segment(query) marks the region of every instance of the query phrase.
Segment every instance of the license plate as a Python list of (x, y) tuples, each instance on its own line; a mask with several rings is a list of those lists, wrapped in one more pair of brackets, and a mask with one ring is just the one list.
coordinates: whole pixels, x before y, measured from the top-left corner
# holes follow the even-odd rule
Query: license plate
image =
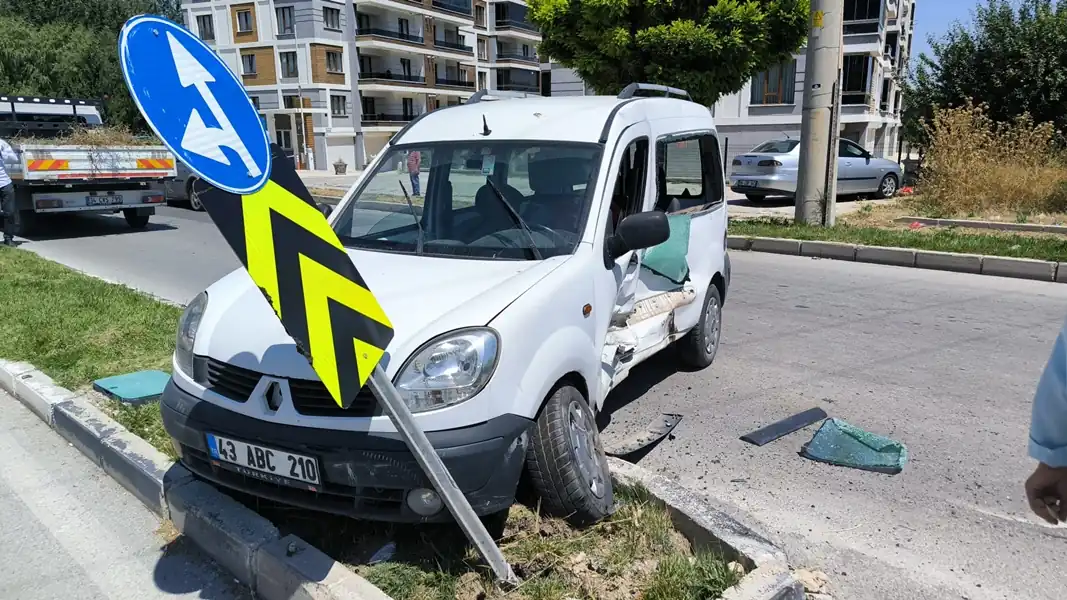
[(249, 476), (278, 483), (277, 478), (296, 480), (307, 484), (320, 485), (320, 476), (317, 460), (314, 458), (219, 436), (208, 433), (206, 437), (210, 454), (213, 459), (237, 466), (240, 473)]
[(102, 206), (122, 204), (123, 202), (123, 195), (108, 195), (104, 196), (86, 196), (86, 202), (88, 206)]
[(737, 180), (734, 185), (738, 187), (758, 187), (758, 182), (751, 180)]

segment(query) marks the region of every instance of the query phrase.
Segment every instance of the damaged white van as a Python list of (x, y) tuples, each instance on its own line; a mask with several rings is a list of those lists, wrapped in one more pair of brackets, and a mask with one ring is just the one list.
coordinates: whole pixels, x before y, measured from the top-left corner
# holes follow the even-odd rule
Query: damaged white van
[[(594, 417), (610, 392), (639, 364), (660, 351), (670, 350), (682, 364), (700, 368), (712, 364), (719, 342), (721, 312), (730, 282), (722, 157), (711, 113), (680, 90), (633, 83), (618, 96), (497, 99), (480, 92), (466, 104), (424, 114), (396, 134), (330, 216), (330, 223), (396, 328), (382, 364), (476, 512), (487, 517), (511, 506), (524, 475), (545, 510), (579, 523), (598, 520), (612, 509), (611, 482)], [(185, 466), (204, 479), (276, 501), (366, 519), (407, 522), (440, 521), (452, 518), (368, 388), (347, 410), (337, 407), (243, 268), (215, 283), (188, 306), (180, 322), (172, 376), (161, 401), (163, 421)]]

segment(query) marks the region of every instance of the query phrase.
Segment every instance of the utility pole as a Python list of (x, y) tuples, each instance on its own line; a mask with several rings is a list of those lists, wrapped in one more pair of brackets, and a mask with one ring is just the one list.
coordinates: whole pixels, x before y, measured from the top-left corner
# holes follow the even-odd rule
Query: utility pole
[(811, 0), (810, 26), (806, 54), (800, 152), (795, 211), (796, 222), (814, 225), (831, 225), (833, 221), (836, 186), (836, 148), (832, 148), (837, 137), (836, 116), (839, 109), (838, 82), (841, 62), (843, 11), (842, 0)]

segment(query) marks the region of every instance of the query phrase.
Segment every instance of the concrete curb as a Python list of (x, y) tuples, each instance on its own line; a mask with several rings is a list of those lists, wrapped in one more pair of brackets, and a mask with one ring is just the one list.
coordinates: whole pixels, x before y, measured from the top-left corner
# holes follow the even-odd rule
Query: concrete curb
[(671, 515), (675, 526), (691, 543), (695, 549), (706, 549), (720, 552), (744, 565), (747, 573), (738, 584), (724, 593), (721, 600), (804, 600), (805, 594), (803, 586), (790, 570), (783, 551), (751, 528), (725, 513), (715, 509), (707, 498), (673, 480), (617, 458), (608, 457), (609, 464), (614, 482), (629, 485), (639, 484), (655, 497), (664, 503)]
[(794, 255), (898, 266), (1055, 282), (1067, 283), (1067, 262), (1059, 262), (1020, 258), (942, 252), (905, 248), (881, 247), (832, 242), (749, 236), (727, 236), (728, 249)]
[(957, 227), (979, 229), (987, 229), (1005, 231), (1014, 231), (1067, 234), (1067, 226), (1059, 225), (1048, 225), (1028, 223), (1007, 223), (1003, 222), (963, 219), (950, 219), (915, 217), (903, 216), (893, 220), (898, 223), (912, 223), (917, 222), (926, 226)]
[(12, 395), (158, 515), (173, 522), (176, 528), (260, 597), (269, 600), (390, 600), (379, 589), (296, 536), (282, 536), (269, 521), (210, 485), (193, 478), (192, 474), (102, 412), (83, 396), (56, 385), (49, 377), (29, 364), (0, 360), (0, 387)]

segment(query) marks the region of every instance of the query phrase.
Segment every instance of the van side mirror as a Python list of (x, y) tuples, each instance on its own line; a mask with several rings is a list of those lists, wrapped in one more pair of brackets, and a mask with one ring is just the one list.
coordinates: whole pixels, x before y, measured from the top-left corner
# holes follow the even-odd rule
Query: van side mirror
[(611, 237), (607, 239), (605, 249), (609, 262), (615, 260), (627, 252), (652, 247), (667, 241), (670, 236), (670, 228), (666, 214), (661, 211), (648, 211), (629, 215), (620, 222), (616, 231)]
[(317, 207), (324, 216), (328, 218), (332, 213), (334, 209), (331, 205), (325, 203), (317, 203)]

